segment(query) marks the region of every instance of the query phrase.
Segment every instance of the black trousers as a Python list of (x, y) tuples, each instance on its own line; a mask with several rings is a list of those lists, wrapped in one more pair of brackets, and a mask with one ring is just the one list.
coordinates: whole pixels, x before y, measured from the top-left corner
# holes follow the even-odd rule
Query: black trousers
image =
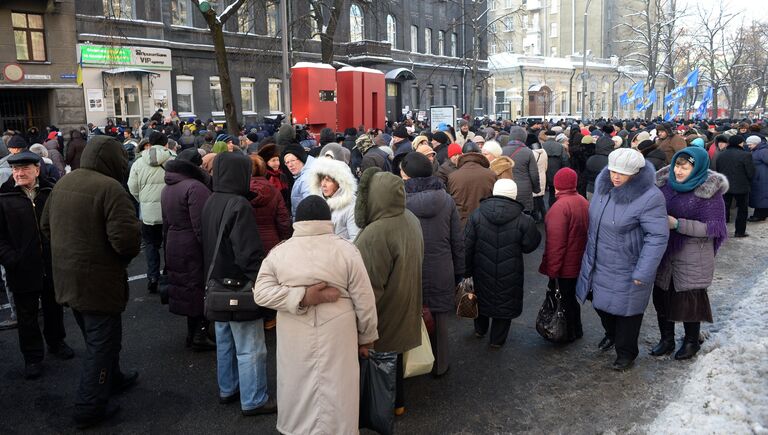
[(435, 333), (430, 335), (430, 342), (435, 361), (432, 374), (437, 375), (443, 375), (449, 369), (448, 330), (448, 320), (452, 317), (452, 313), (446, 312), (438, 313), (432, 312), (435, 325)]
[(764, 219), (768, 218), (768, 208), (755, 208), (754, 211), (753, 216), (757, 219)]
[(403, 354), (401, 353), (397, 355), (396, 372), (395, 397), (395, 401), (394, 408), (405, 407), (404, 379), (404, 365)]
[(605, 335), (614, 340), (617, 357), (618, 360), (634, 360), (639, 353), (638, 346), (638, 340), (643, 314), (631, 316), (618, 316), (596, 309), (596, 311), (600, 318), (605, 331)]
[[(568, 335), (569, 341), (575, 340), (582, 337), (583, 333), (580, 311), (581, 307), (576, 298), (576, 292), (577, 278), (557, 278), (556, 282), (560, 291), (565, 310), (565, 316), (567, 324)], [(549, 284), (553, 285), (554, 283)]]
[(482, 315), (479, 315), (474, 321), (475, 332), (481, 335), (485, 335), (488, 331), (490, 325), (490, 345), (502, 346), (506, 341), (511, 324), (511, 319), (490, 318)]
[(84, 312), (73, 310), (74, 316), (82, 332), (86, 347), (86, 354), (84, 359), (80, 382), (75, 403), (75, 418), (86, 418), (99, 416), (103, 414), (111, 394), (113, 384), (119, 383), (122, 379), (122, 374), (119, 367), (119, 354), (121, 349), (122, 331), (121, 315), (104, 313)]
[(726, 217), (726, 221), (730, 221), (730, 210), (732, 201), (735, 201), (737, 209), (737, 213), (735, 223), (735, 234), (740, 235), (745, 234), (748, 214), (748, 194), (732, 194), (726, 193), (723, 197), (725, 203)]
[[(43, 292), (23, 293), (14, 293), (18, 325), (17, 325), (20, 348), (26, 364), (42, 362), (44, 355), (44, 348), (43, 337), (49, 346), (56, 347), (65, 336), (65, 331), (63, 321), (63, 307), (56, 303), (53, 289), (47, 286)], [(39, 306), (42, 301), (44, 327), (41, 335), (38, 318)]]

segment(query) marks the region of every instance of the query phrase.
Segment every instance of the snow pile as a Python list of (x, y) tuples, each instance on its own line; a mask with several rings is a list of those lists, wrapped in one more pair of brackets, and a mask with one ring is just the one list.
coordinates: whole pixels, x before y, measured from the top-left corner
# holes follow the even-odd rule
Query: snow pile
[(648, 429), (648, 433), (667, 433), (768, 434), (768, 273), (764, 273), (743, 299), (737, 302), (732, 314), (721, 330), (714, 334), (706, 341), (691, 367), (691, 376), (684, 384), (680, 395), (662, 411)]

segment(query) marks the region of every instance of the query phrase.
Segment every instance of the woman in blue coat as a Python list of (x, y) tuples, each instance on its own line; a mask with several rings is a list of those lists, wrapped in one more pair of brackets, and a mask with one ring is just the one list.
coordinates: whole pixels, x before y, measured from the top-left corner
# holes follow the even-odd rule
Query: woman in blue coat
[(589, 211), (590, 218), (588, 238), (577, 287), (577, 296), (581, 302), (590, 299), (600, 318), (605, 331), (605, 336), (598, 346), (602, 350), (608, 350), (615, 345), (617, 358), (611, 367), (616, 370), (624, 370), (629, 368), (638, 354), (637, 342), (643, 315), (649, 301), (658, 265), (665, 251), (669, 235), (665, 197), (655, 185), (655, 172), (652, 165), (646, 165), (644, 157), (637, 150), (622, 148), (610, 153), (608, 166), (598, 175)]

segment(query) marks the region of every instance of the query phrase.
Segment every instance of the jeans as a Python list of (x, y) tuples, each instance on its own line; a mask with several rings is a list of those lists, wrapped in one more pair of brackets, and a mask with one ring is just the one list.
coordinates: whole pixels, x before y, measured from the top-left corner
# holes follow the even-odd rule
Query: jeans
[(73, 310), (74, 317), (83, 334), (86, 350), (80, 382), (75, 403), (75, 418), (81, 418), (86, 419), (103, 415), (112, 390), (112, 386), (122, 375), (119, 366), (119, 354), (121, 349), (122, 331), (121, 315), (104, 313), (84, 312)]
[[(43, 337), (49, 346), (56, 349), (65, 336), (63, 320), (63, 307), (56, 303), (53, 288), (45, 288), (43, 292), (19, 293), (15, 295), (18, 325), (19, 344), (26, 363), (38, 363), (42, 361), (44, 356), (44, 350)], [(42, 299), (44, 326), (42, 335), (38, 319), (39, 305)]]
[(748, 214), (748, 194), (732, 194), (726, 193), (723, 197), (725, 203), (726, 221), (730, 221), (730, 210), (732, 201), (735, 201), (737, 209), (737, 213), (735, 223), (735, 235), (741, 235), (745, 234)]
[(144, 249), (147, 265), (147, 277), (149, 281), (157, 282), (159, 280), (160, 272), (160, 253), (159, 251), (162, 246), (163, 238), (163, 224), (152, 225), (142, 224), (142, 237), (144, 244)]
[(215, 322), (216, 341), (217, 347), (217, 375), (221, 397), (228, 397), (240, 391), (241, 408), (245, 411), (260, 407), (266, 403), (269, 397), (267, 393), (267, 369), (266, 362), (267, 352), (264, 334), (263, 319), (253, 321), (237, 322)]

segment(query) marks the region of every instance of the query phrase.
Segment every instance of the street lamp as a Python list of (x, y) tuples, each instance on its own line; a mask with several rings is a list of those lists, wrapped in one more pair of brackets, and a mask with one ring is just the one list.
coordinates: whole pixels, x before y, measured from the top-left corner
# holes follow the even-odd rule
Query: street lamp
[(582, 78), (581, 113), (581, 121), (584, 122), (585, 120), (585, 100), (587, 88), (586, 79), (587, 79), (586, 66), (586, 53), (587, 35), (588, 9), (592, 0), (587, 0), (584, 11), (583, 40), (583, 47)]

